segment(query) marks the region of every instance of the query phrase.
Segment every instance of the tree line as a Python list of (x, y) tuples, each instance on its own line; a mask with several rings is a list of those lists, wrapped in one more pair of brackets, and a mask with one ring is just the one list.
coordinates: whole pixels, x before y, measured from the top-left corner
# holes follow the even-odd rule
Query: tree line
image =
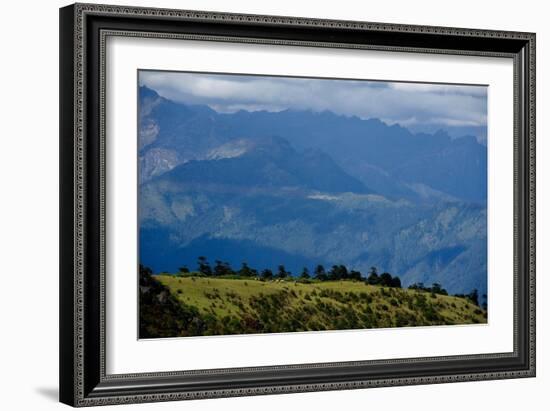
[[(396, 288), (401, 288), (401, 280), (397, 277), (385, 272), (379, 275), (376, 267), (371, 267), (366, 277), (361, 271), (353, 269), (348, 269), (344, 264), (334, 265), (328, 269), (319, 263), (311, 273), (308, 268), (304, 267), (299, 275), (294, 277), (291, 271), (287, 270), (284, 265), (279, 265), (275, 271), (267, 268), (260, 271), (251, 267), (244, 261), (240, 268), (235, 271), (227, 261), (215, 260), (213, 267), (204, 256), (199, 256), (197, 262), (197, 272), (204, 276), (221, 277), (243, 277), (247, 278), (254, 277), (264, 280), (272, 280), (277, 279), (282, 280), (292, 278), (302, 280), (333, 281), (346, 280), (363, 281), (370, 285), (377, 285)], [(179, 267), (179, 272), (183, 274), (191, 273), (187, 266)]]
[[(449, 295), (447, 291), (438, 283), (433, 283), (431, 287), (427, 287), (421, 282), (419, 283), (414, 283), (407, 288), (414, 290), (426, 291), (432, 294)], [(477, 289), (473, 289), (470, 293), (465, 294), (461, 293), (452, 295), (455, 297), (463, 298), (469, 300), (473, 303), (478, 306), (482, 306), (483, 309), (487, 310), (487, 306), (486, 302), (480, 305), (479, 297), (479, 293)], [(484, 293), (483, 298), (486, 299), (486, 295)]]
[[(222, 277), (255, 278), (266, 281), (275, 280), (285, 280), (292, 279), (307, 282), (311, 280), (326, 281), (352, 280), (365, 282), (365, 284), (396, 288), (403, 288), (400, 278), (387, 272), (379, 274), (377, 268), (372, 266), (366, 276), (356, 269), (348, 269), (345, 265), (339, 264), (327, 269), (321, 264), (317, 265), (311, 274), (308, 268), (304, 267), (299, 275), (295, 277), (284, 265), (279, 265), (275, 271), (268, 269), (259, 270), (251, 267), (244, 261), (239, 269), (233, 269), (229, 263), (219, 260), (215, 260), (214, 265), (210, 264), (205, 256), (198, 256), (196, 272), (207, 277)], [(408, 289), (427, 292), (432, 294), (449, 295), (440, 283), (434, 283), (429, 287), (420, 282), (410, 285)], [(453, 296), (467, 299), (480, 307), (478, 289), (466, 294), (454, 294)], [(183, 266), (178, 269), (181, 274), (190, 274), (191, 272), (187, 266)], [(487, 310), (485, 302), (482, 307)]]

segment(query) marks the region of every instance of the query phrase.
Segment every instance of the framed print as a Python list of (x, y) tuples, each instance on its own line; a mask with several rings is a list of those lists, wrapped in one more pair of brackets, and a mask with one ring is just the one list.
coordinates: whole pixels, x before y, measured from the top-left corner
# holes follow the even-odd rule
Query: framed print
[(81, 4), (60, 9), (60, 148), (61, 152), (60, 401), (80, 406), (528, 377), (535, 373), (535, 34), (527, 33)]

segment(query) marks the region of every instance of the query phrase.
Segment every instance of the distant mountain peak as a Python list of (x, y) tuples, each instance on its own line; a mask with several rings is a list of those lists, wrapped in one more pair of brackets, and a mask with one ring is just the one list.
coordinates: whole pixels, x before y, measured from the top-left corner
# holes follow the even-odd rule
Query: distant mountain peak
[[(439, 192), (461, 200), (486, 201), (487, 148), (470, 137), (450, 137), (446, 130), (412, 133), (409, 129), (398, 124), (390, 125), (377, 118), (364, 119), (336, 114), (331, 111), (320, 111), (288, 109), (277, 112), (259, 111), (240, 111), (232, 113), (220, 113), (205, 105), (195, 105), (172, 101), (163, 97), (147, 86), (140, 86), (140, 156), (146, 157), (151, 149), (161, 149), (176, 153), (179, 164), (195, 160), (220, 160), (248, 156), (280, 161), (294, 157), (293, 149), (300, 153), (301, 160), (313, 164), (326, 162), (328, 167), (338, 166), (341, 170), (374, 191), (392, 198), (405, 198), (417, 201), (426, 198), (410, 187), (416, 184), (428, 188), (421, 193)], [(149, 163), (164, 164), (156, 153)]]
[(139, 95), (140, 99), (149, 98), (155, 98), (160, 97), (158, 93), (154, 90), (142, 84), (139, 88)]
[(207, 157), (201, 160), (195, 160), (183, 163), (158, 178), (180, 184), (208, 184), (218, 187), (246, 187), (247, 190), (256, 187), (264, 189), (269, 188), (295, 188), (303, 190), (314, 190), (332, 193), (344, 192), (373, 193), (363, 183), (348, 174), (342, 169), (327, 155), (317, 150), (296, 151), (285, 139), (276, 136), (251, 139), (237, 139), (221, 145), (210, 151)]
[(232, 158), (239, 157), (246, 153), (254, 147), (254, 141), (250, 139), (239, 139), (230, 141), (226, 143), (216, 147), (209, 151), (205, 158), (208, 160), (217, 160), (227, 158)]

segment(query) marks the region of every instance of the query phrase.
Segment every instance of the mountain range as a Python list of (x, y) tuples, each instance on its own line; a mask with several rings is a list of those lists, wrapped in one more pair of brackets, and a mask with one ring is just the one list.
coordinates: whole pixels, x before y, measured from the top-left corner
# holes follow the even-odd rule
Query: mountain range
[(443, 284), (451, 293), (462, 293), (477, 288), (483, 295), (487, 289), (487, 148), (471, 136), (452, 138), (441, 130), (432, 134), (414, 133), (398, 125), (390, 126), (379, 120), (337, 115), (329, 111), (321, 112), (288, 110), (277, 112), (258, 111), (252, 112), (219, 113), (207, 106), (184, 104), (166, 99), (143, 85), (139, 90), (140, 261), (155, 271), (173, 271), (184, 265), (195, 268), (198, 255), (228, 262), (237, 269), (244, 260), (255, 267), (276, 268), (280, 263), (296, 274), (305, 266), (341, 264), (366, 272), (372, 265), (399, 276), (405, 285), (418, 282)]

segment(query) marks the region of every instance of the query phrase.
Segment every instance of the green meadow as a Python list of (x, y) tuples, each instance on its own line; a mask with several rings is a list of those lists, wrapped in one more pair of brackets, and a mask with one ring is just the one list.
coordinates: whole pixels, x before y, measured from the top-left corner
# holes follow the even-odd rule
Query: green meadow
[(487, 312), (466, 297), (452, 296), (416, 289), (407, 289), (368, 284), (364, 281), (354, 280), (322, 281), (290, 278), (265, 280), (256, 277), (242, 278), (236, 276), (224, 278), (202, 276), (198, 273), (151, 275), (142, 273), (140, 280), (140, 338), (289, 332), (448, 325), (487, 323)]

